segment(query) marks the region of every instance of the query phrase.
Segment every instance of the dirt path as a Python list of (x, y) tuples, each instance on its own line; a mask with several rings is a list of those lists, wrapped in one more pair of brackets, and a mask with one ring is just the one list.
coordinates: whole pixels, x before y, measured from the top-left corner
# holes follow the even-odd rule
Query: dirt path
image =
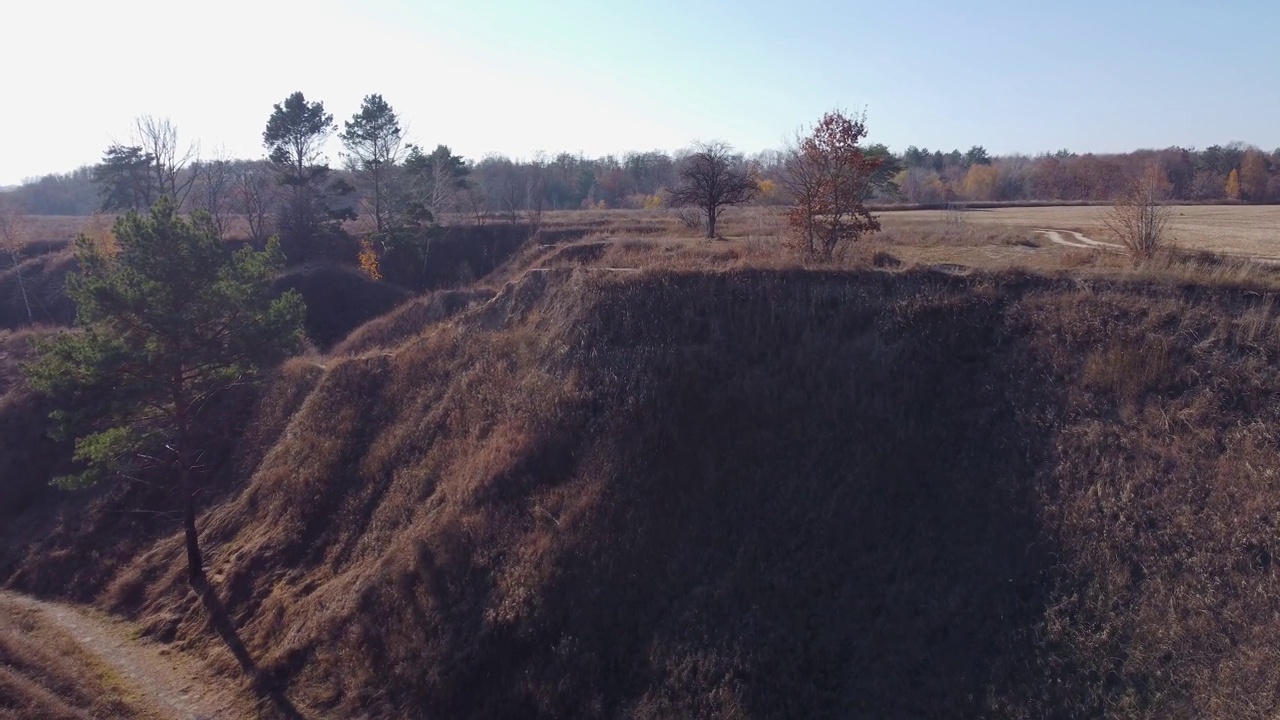
[(136, 632), (128, 625), (95, 612), (60, 603), (49, 602), (6, 591), (0, 591), (0, 612), (11, 612), (15, 609), (34, 611), (47, 623), (60, 629), (88, 653), (117, 672), (122, 681), (135, 691), (137, 700), (161, 718), (176, 720), (230, 720), (255, 717), (253, 700), (242, 696), (230, 683), (212, 678), (198, 662), (167, 649), (160, 645), (136, 638)]
[[(1072, 231), (1063, 231), (1047, 229), (1038, 229), (1037, 233), (1045, 235), (1051, 242), (1069, 247), (1082, 248), (1096, 248), (1123, 249), (1122, 245), (1093, 240), (1078, 232)], [(1063, 232), (1073, 236), (1077, 242), (1073, 242), (1063, 238)]]

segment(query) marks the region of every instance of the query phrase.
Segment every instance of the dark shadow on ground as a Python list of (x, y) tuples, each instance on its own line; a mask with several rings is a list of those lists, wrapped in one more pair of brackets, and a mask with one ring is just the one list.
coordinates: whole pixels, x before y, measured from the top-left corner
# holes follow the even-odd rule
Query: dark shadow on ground
[(250, 679), (253, 690), (263, 699), (270, 702), (280, 715), (288, 720), (305, 720), (305, 716), (300, 713), (273, 679), (261, 671), (239, 636), (225, 607), (219, 599), (215, 590), (206, 584), (196, 590), (208, 614), (209, 623), (230, 650), (246, 675)]

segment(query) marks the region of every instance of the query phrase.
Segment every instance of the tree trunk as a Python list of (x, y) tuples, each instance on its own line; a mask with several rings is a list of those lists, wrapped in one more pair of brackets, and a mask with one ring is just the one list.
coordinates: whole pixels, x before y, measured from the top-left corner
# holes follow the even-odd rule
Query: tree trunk
[(199, 547), (194, 508), (194, 493), (188, 492), (187, 496), (184, 523), (185, 529), (186, 551), (188, 564), (189, 584), (194, 588), (203, 588), (206, 582), (201, 551)]
[(707, 225), (708, 229), (707, 234), (707, 239), (715, 239), (716, 235), (716, 227), (717, 219), (716, 208), (713, 204), (707, 207), (708, 218)]

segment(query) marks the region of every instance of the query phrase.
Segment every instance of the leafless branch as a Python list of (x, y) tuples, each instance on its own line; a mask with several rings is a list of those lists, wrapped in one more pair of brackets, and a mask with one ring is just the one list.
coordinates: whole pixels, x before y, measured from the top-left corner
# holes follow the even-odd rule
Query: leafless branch
[(1165, 202), (1167, 194), (1167, 181), (1161, 168), (1152, 165), (1144, 172), (1106, 214), (1104, 221), (1108, 229), (1129, 249), (1135, 260), (1151, 257), (1167, 243), (1166, 233), (1172, 210)]
[(674, 207), (697, 207), (705, 214), (707, 238), (716, 238), (717, 219), (724, 208), (744, 203), (752, 199), (758, 191), (758, 185), (754, 176), (745, 162), (726, 142), (695, 143), (694, 151), (684, 159), (678, 171), (678, 184), (669, 191), (669, 202)]
[(136, 119), (133, 144), (142, 148), (152, 158), (152, 182), (158, 194), (170, 196), (177, 207), (183, 207), (196, 176), (184, 170), (198, 155), (198, 144), (189, 142), (185, 148), (180, 145), (178, 131), (170, 119), (145, 115)]

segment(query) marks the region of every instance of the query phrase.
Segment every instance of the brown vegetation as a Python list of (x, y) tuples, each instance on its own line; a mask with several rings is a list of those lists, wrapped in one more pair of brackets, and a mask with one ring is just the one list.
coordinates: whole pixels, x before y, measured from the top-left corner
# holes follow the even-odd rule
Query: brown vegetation
[(1168, 190), (1167, 182), (1157, 169), (1149, 168), (1116, 202), (1103, 221), (1112, 233), (1136, 260), (1149, 258), (1165, 247), (1168, 241), (1167, 232), (1172, 210), (1165, 202)]
[[(1186, 251), (1207, 251), (1229, 255), (1280, 259), (1280, 247), (1276, 243), (1276, 228), (1280, 226), (1280, 206), (1235, 206), (1171, 205), (1168, 229), (1172, 245)], [(1005, 228), (1017, 231), (1048, 228), (1077, 230), (1092, 238), (1107, 240), (1109, 235), (1105, 222), (1108, 207), (1082, 206), (1033, 207), (980, 209), (971, 208), (963, 212), (966, 224), (989, 229)], [(896, 226), (927, 231), (941, 223), (943, 213), (934, 210), (885, 213), (881, 216), (888, 230)]]
[[(1275, 317), (1266, 307), (1210, 295), (1189, 301), (1155, 287), (1081, 291), (1073, 284), (994, 278), (959, 282), (930, 275), (587, 275), (566, 269), (535, 274), (456, 323), (430, 328), (394, 352), (334, 360), (244, 494), (207, 521), (220, 553), (214, 568), (245, 618), (244, 637), (308, 704), (391, 715), (410, 709), (455, 715), (595, 714), (775, 716), (829, 711), (847, 714), (1069, 716), (1126, 713), (1210, 715), (1260, 691), (1256, 648), (1270, 645), (1271, 579), (1262, 518), (1280, 511), (1266, 482), (1249, 481), (1245, 467), (1271, 468), (1264, 428), (1276, 423), (1266, 389), (1274, 383)], [(150, 617), (180, 616), (163, 585), (148, 593)], [(112, 594), (129, 598), (136, 579), (126, 572)], [(1233, 696), (1214, 683), (1230, 667)], [(1243, 317), (1224, 326), (1216, 317), (1226, 311)], [(1197, 383), (1210, 373), (1232, 385)]]
[(677, 171), (677, 183), (667, 191), (667, 201), (671, 206), (696, 208), (701, 212), (708, 239), (717, 237), (717, 222), (724, 209), (746, 203), (759, 192), (757, 180), (740, 155), (736, 155), (729, 144), (718, 142), (696, 143), (692, 153), (679, 164)]
[[(776, 216), (734, 211), (725, 216), (726, 243), (663, 239), (665, 214), (546, 214), (542, 234), (481, 286), (426, 294), (359, 328), (327, 353), (290, 361), (257, 401), (202, 518), (211, 579), (257, 668), (305, 711), (338, 716), (775, 716), (1236, 717), (1276, 711), (1280, 697), (1271, 680), (1280, 587), (1274, 564), (1280, 340), (1274, 267), (1208, 255), (1161, 253), (1134, 266), (1119, 253), (1041, 245), (1031, 231), (977, 222), (949, 225), (886, 217), (886, 232), (818, 271), (776, 248)], [(0, 577), (22, 587), (94, 595), (176, 646), (216, 655), (196, 597), (182, 591), (181, 538), (126, 527), (119, 497), (40, 516), (56, 530), (0, 551)], [(1042, 272), (982, 272), (995, 256), (955, 276), (956, 263), (998, 250)], [(87, 546), (131, 533), (142, 538), (110, 551), (106, 567), (87, 573)], [(0, 406), (4, 418), (32, 418), (31, 409)]]
[(870, 214), (862, 203), (871, 195), (870, 180), (883, 163), (883, 158), (867, 157), (859, 145), (866, 133), (864, 117), (850, 117), (838, 110), (825, 114), (808, 136), (797, 138), (789, 149), (782, 182), (795, 200), (788, 214), (788, 221), (801, 251), (809, 256), (829, 260), (839, 247), (858, 240), (862, 235), (881, 230), (879, 220)]
[(89, 720), (93, 718), (124, 718), (146, 720), (156, 716), (133, 701), (130, 689), (122, 684), (109, 667), (80, 647), (76, 640), (44, 620), (38, 612), (7, 604), (0, 596), (0, 720)]

